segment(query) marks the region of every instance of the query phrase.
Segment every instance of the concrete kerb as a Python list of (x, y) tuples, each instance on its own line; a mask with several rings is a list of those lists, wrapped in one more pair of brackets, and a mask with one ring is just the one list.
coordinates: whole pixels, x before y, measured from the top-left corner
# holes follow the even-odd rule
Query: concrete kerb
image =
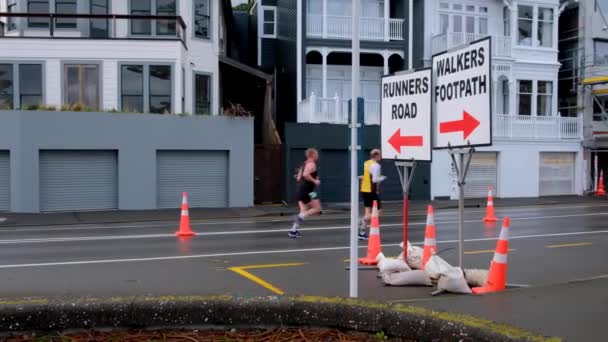
[(38, 299), (18, 301), (0, 301), (0, 332), (5, 333), (83, 329), (133, 328), (232, 327), (325, 327), (374, 333), (381, 332), (391, 336), (423, 340), (450, 341), (454, 340), (471, 341), (562, 341), (558, 338), (548, 338), (520, 329), (465, 315), (458, 315), (399, 304), (391, 304), (340, 298), (310, 297), (284, 297), (238, 298), (230, 296), (169, 296), (165, 297), (148, 297), (57, 299)]

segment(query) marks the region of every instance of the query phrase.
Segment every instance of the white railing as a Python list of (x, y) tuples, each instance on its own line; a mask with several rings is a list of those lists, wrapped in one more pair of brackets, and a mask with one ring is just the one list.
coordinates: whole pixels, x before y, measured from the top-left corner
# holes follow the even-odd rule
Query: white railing
[(497, 114), (494, 117), (494, 137), (501, 140), (527, 140), (550, 141), (575, 140), (581, 140), (583, 137), (583, 122), (582, 117), (539, 116)]
[[(488, 36), (489, 35), (454, 32), (451, 32), (446, 34), (437, 35), (432, 38), (432, 48), (434, 54), (459, 46), (470, 43), (471, 42)], [(492, 35), (492, 55), (495, 57), (512, 57), (512, 44), (511, 37), (507, 36), (502, 36)]]
[[(321, 98), (312, 93), (309, 98), (299, 103), (298, 122), (303, 123), (317, 123), (346, 124), (349, 122), (349, 100), (336, 96), (332, 98)], [(364, 100), (365, 125), (380, 125), (381, 104), (380, 100)]]
[[(307, 37), (342, 39), (348, 39), (352, 38), (352, 16), (346, 16), (328, 15), (324, 16), (320, 14), (307, 14)], [(366, 40), (404, 40), (403, 19), (391, 19), (368, 17), (362, 17), (360, 20), (360, 38)]]

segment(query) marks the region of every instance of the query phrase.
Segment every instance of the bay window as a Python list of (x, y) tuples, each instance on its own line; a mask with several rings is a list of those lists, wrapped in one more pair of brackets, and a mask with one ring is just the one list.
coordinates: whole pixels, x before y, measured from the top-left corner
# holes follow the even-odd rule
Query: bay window
[[(49, 12), (49, 0), (28, 0), (27, 3), (27, 13), (48, 14)], [(28, 17), (28, 26), (31, 28), (48, 28), (49, 24), (49, 19), (40, 17)]]
[[(449, 4), (447, 3), (439, 3), (439, 9), (438, 28), (439, 34), (454, 33), (466, 33), (466, 35), (456, 35), (457, 43), (467, 43), (467, 42), (488, 34), (488, 7), (484, 6), (456, 3)], [(466, 41), (460, 42), (464, 37)]]
[[(550, 48), (555, 45), (554, 32), (555, 28), (554, 17), (554, 8), (529, 6), (525, 5), (518, 5), (518, 45), (522, 46), (526, 46)], [(507, 30), (507, 17), (506, 17), (508, 9), (505, 8), (505, 30)]]
[[(177, 0), (130, 0), (130, 15), (153, 16), (177, 16)], [(171, 36), (176, 36), (177, 23), (176, 20), (159, 20), (137, 19), (131, 21), (131, 34), (136, 35), (148, 35)], [(152, 25), (153, 21), (157, 24)]]
[[(176, 1), (174, 0), (157, 0), (156, 11), (156, 15), (161, 16), (176, 16), (177, 12)], [(176, 36), (176, 24), (177, 24), (175, 20), (157, 20), (156, 27), (156, 31), (157, 35), (161, 35)]]
[(518, 113), (515, 114), (530, 116), (534, 113), (535, 116), (553, 116), (553, 104), (554, 82), (542, 80), (535, 81), (529, 80), (519, 80), (518, 84), (517, 105)]

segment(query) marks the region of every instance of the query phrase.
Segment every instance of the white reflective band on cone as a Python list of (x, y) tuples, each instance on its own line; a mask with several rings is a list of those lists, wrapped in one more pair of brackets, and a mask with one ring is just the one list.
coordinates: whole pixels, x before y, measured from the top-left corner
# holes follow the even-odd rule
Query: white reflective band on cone
[(507, 254), (505, 254), (495, 253), (494, 256), (493, 261), (497, 263), (506, 264), (507, 264)]
[(434, 219), (433, 215), (431, 215), (427, 217), (427, 220), (426, 225), (428, 226), (432, 226), (430, 225), (434, 226)]
[(425, 238), (424, 241), (424, 245), (431, 246), (435, 246), (436, 244), (436, 239), (432, 238)]
[(380, 231), (379, 228), (372, 228), (374, 227), (370, 228), (370, 235), (379, 235)]
[(493, 206), (493, 201), (488, 201), (487, 204), (489, 206)]
[(499, 240), (508, 240), (509, 236), (508, 231), (510, 230), (506, 227), (503, 227), (501, 230), (500, 237), (499, 235)]
[(188, 210), (182, 210), (181, 212), (181, 216), (187, 216), (189, 215)]

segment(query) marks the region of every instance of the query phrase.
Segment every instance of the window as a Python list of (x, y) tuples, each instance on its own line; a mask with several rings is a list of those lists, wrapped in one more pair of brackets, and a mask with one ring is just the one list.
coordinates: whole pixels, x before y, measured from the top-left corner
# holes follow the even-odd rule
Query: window
[(195, 38), (210, 39), (210, 4), (209, 0), (194, 0), (194, 6)]
[(307, 10), (307, 14), (315, 14), (319, 15), (323, 13), (323, 3), (322, 1), (314, 0), (307, 0), (307, 4), (306, 6)]
[(172, 67), (169, 65), (128, 65), (126, 64), (121, 66), (121, 82), (120, 86), (121, 110), (129, 112), (146, 112), (162, 114), (172, 112)]
[[(108, 19), (91, 19), (90, 24), (90, 33), (92, 38), (109, 38), (109, 28)], [(108, 0), (91, 0), (90, 5), (90, 14), (102, 14), (104, 15), (109, 13)]]
[(507, 80), (502, 80), (502, 113), (505, 114), (509, 114), (510, 112), (510, 96), (509, 81)]
[(160, 114), (167, 114), (172, 112), (171, 89), (172, 91), (171, 80), (171, 66), (165, 65), (149, 65), (149, 112)]
[(504, 36), (511, 36), (511, 11), (506, 5), (503, 9), (503, 16), (504, 20), (503, 27), (503, 31)]
[(518, 30), (519, 34), (518, 37), (518, 41), (519, 45), (532, 46), (532, 38), (533, 16), (533, 6), (524, 6), (520, 5), (518, 8)]
[[(157, 0), (156, 15), (161, 16), (176, 16), (177, 12), (176, 4), (176, 0)], [(156, 24), (157, 35), (161, 35), (176, 36), (176, 20), (158, 20)]]
[(537, 108), (537, 116), (551, 116), (552, 108), (553, 82), (549, 81), (538, 81)]
[(39, 105), (43, 103), (43, 93), (42, 70), (42, 65), (38, 64), (21, 64), (19, 67), (19, 87), (20, 91), (19, 98), (19, 103), (21, 108), (27, 108), (28, 106)]
[(440, 28), (439, 30), (440, 34), (446, 34), (448, 30), (449, 24), (449, 16), (446, 14), (440, 14), (440, 18), (439, 22)]
[[(148, 16), (152, 15), (151, 8), (151, 0), (131, 0), (131, 15), (139, 15)], [(131, 33), (135, 35), (151, 35), (151, 20), (140, 19), (142, 20), (131, 20)]]
[(127, 112), (144, 112), (144, 96), (143, 92), (144, 88), (144, 76), (143, 72), (144, 67), (141, 65), (123, 65), (121, 68), (121, 110)]
[[(7, 8), (7, 12), (10, 13), (16, 13), (17, 11), (17, 7), (16, 0), (9, 0)], [(8, 31), (16, 29), (16, 25), (15, 18), (11, 17), (7, 17), (7, 27)]]
[(92, 109), (99, 109), (100, 90), (99, 81), (99, 69), (98, 65), (90, 64), (86, 65), (65, 65), (64, 70), (64, 104), (81, 104)]
[(276, 33), (276, 7), (262, 6), (262, 14), (263, 18), (262, 23), (262, 37), (272, 38), (276, 38), (277, 34)]
[(440, 9), (449, 9), (449, 4), (445, 3), (440, 3)]
[(10, 109), (14, 109), (13, 100), (14, 102), (14, 93), (13, 70), (13, 64), (0, 64), (0, 110)]
[(602, 66), (608, 65), (608, 41), (599, 40), (595, 40), (594, 43), (594, 61), (595, 65)]
[(525, 115), (530, 116), (532, 113), (532, 105), (533, 85), (533, 81), (524, 80), (520, 80), (522, 81), (518, 81), (518, 115)]
[(486, 18), (479, 18), (479, 33), (483, 35), (487, 35), (488, 33), (488, 19)]
[(194, 98), (195, 106), (195, 114), (200, 115), (211, 115), (211, 78), (209, 75), (201, 74), (196, 73), (195, 76), (195, 100)]
[(463, 31), (463, 21), (462, 23), (463, 18), (462, 16), (456, 15), (452, 17), (453, 19), (453, 32), (458, 33), (464, 32)]
[[(77, 5), (76, 0), (55, 0), (55, 13), (66, 14), (77, 14)], [(56, 18), (55, 23), (56, 28), (76, 28), (77, 26), (76, 18)]]
[(545, 47), (553, 47), (553, 9), (549, 8), (539, 8), (538, 24), (538, 39), (540, 46)]
[[(32, 13), (47, 14), (49, 13), (49, 0), (28, 0), (27, 7), (28, 13)], [(49, 28), (49, 19), (45, 18), (37, 18), (30, 17), (28, 20), (28, 26), (31, 28)]]

